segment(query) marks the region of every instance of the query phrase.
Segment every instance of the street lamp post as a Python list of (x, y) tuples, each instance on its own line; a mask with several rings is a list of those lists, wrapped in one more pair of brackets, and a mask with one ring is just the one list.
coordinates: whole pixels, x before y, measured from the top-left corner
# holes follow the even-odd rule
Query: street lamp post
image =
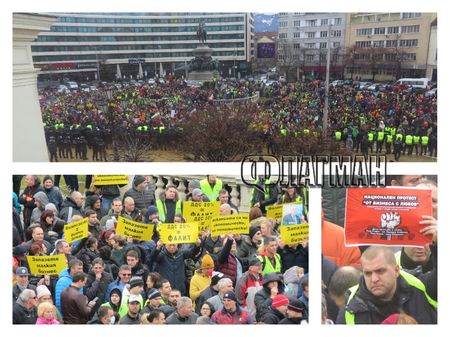
[(323, 135), (326, 140), (328, 129), (328, 115), (329, 93), (329, 83), (330, 61), (330, 56), (331, 52), (330, 47), (330, 41), (331, 25), (328, 26), (328, 30), (327, 53), (326, 73), (325, 86), (325, 97), (323, 115)]

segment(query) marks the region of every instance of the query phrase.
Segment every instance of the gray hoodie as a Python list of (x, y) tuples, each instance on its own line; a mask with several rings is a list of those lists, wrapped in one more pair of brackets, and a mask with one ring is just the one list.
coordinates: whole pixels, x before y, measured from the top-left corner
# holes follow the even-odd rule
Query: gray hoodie
[(39, 201), (39, 207), (35, 207), (32, 212), (31, 218), (31, 222), (29, 223), (36, 223), (40, 222), (40, 217), (42, 213), (45, 209), (45, 207), (49, 202), (48, 195), (44, 192), (37, 192), (34, 196), (35, 201)]

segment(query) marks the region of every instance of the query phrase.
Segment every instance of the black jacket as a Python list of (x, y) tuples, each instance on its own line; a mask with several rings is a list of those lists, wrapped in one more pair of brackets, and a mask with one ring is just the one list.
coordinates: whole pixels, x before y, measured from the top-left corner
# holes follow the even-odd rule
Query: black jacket
[(35, 324), (37, 319), (37, 309), (38, 308), (34, 307), (30, 310), (29, 310), (22, 305), (17, 302), (17, 303), (14, 304), (13, 309), (13, 324)]
[[(259, 202), (260, 204), (260, 208), (263, 214), (267, 213), (266, 212), (265, 207), (268, 206), (272, 205), (277, 201), (278, 193), (277, 187), (275, 184), (271, 184), (267, 187), (269, 190), (269, 196), (266, 200), (265, 195), (265, 193), (256, 188), (254, 188), (253, 195), (251, 202), (252, 207), (254, 206), (253, 205)], [(265, 181), (258, 181), (258, 185), (262, 187), (262, 189), (266, 189), (264, 182)]]
[[(63, 202), (61, 206), (61, 210), (59, 214), (60, 218), (67, 223), (69, 223), (70, 222), (73, 215), (78, 215), (83, 217), (82, 210), (81, 212), (81, 207), (78, 207), (74, 201), (69, 197), (67, 197)], [(68, 218), (70, 214), (70, 219), (68, 219)]]
[(261, 318), (261, 322), (265, 324), (278, 324), (281, 320), (285, 318), (285, 317), (282, 313), (275, 309), (274, 309), (270, 306), (267, 310), (262, 316)]
[(281, 260), (281, 264), (282, 268), (281, 271), (283, 273), (290, 268), (294, 266), (298, 266), (304, 268), (304, 273), (307, 274), (309, 265), (308, 264), (308, 258), (309, 254), (308, 247), (304, 248), (301, 244), (298, 244), (296, 248), (292, 248), (286, 245), (283, 249), (279, 249), (278, 253), (280, 254)]

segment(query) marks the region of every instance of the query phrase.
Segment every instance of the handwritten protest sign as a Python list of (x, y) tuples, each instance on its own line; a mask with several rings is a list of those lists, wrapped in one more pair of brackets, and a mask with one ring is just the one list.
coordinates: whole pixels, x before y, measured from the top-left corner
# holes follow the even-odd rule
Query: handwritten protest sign
[(128, 180), (128, 175), (94, 175), (94, 185), (96, 186), (111, 185), (127, 185), (129, 181)]
[(276, 220), (282, 220), (283, 212), (283, 204), (278, 204), (280, 205), (275, 205), (267, 206), (266, 209), (266, 216), (269, 218)]
[(65, 225), (64, 228), (64, 232), (65, 240), (69, 243), (88, 237), (88, 218), (84, 218)]
[(58, 275), (67, 267), (67, 263), (64, 254), (59, 255), (41, 256), (27, 256), (27, 259), (30, 270), (31, 273), (37, 275)]
[(164, 244), (192, 243), (196, 242), (198, 238), (198, 224), (195, 222), (191, 223), (175, 223), (163, 224), (161, 225), (160, 234), (161, 239)]
[(211, 236), (216, 236), (224, 234), (249, 234), (249, 214), (237, 214), (235, 215), (220, 216), (212, 218), (210, 228), (211, 232)]
[(187, 222), (197, 222), (199, 231), (209, 230), (210, 221), (212, 218), (220, 215), (220, 202), (218, 201), (216, 202), (183, 202), (183, 216)]
[(345, 241), (347, 246), (362, 245), (383, 245), (406, 246), (423, 246), (428, 243), (431, 243), (432, 238), (421, 234), (419, 230), (425, 227), (419, 223), (422, 219), (422, 215), (432, 215), (432, 207), (431, 190), (411, 188), (351, 188), (347, 189), (346, 209), (345, 232)]
[(154, 224), (146, 224), (138, 222), (119, 216), (116, 231), (116, 233), (121, 234), (127, 237), (131, 237), (136, 240), (143, 241), (151, 240), (154, 228)]
[(278, 228), (280, 228), (280, 232), (281, 238), (284, 242), (286, 244), (295, 244), (300, 242), (304, 239), (307, 239), (309, 236), (309, 225), (307, 224), (299, 224), (297, 225), (283, 225)]

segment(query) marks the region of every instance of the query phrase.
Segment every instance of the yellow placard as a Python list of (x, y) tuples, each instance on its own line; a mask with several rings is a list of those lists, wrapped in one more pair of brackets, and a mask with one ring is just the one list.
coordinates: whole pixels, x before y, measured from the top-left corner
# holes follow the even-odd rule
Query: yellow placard
[(196, 242), (198, 238), (198, 224), (195, 222), (191, 223), (174, 223), (162, 224), (160, 227), (160, 238), (164, 244), (192, 243)]
[(117, 225), (116, 229), (116, 233), (121, 234), (127, 237), (131, 237), (136, 240), (145, 241), (151, 240), (154, 229), (154, 224), (146, 224), (135, 221), (119, 216)]
[(88, 237), (88, 218), (84, 218), (79, 220), (78, 220), (65, 225), (64, 228), (64, 232), (65, 240), (69, 243)]
[(282, 220), (283, 208), (283, 204), (278, 204), (280, 205), (275, 205), (267, 206), (266, 209), (266, 217), (276, 220)]
[(93, 182), (95, 186), (112, 185), (125, 185), (129, 184), (128, 175), (94, 175), (94, 177)]
[(298, 243), (304, 239), (307, 239), (309, 236), (309, 226), (306, 222), (305, 224), (293, 225), (283, 225), (279, 227), (280, 229), (281, 238), (284, 242), (286, 244), (294, 244)]
[(237, 214), (235, 215), (220, 216), (212, 218), (210, 228), (212, 237), (224, 234), (249, 234), (249, 214)]
[(210, 221), (212, 218), (220, 215), (220, 201), (212, 202), (191, 202), (187, 201), (183, 203), (183, 216), (186, 220), (186, 222), (197, 222), (199, 231), (204, 231), (209, 230), (210, 225)]
[(63, 270), (67, 268), (67, 264), (66, 259), (64, 253), (59, 255), (41, 256), (27, 256), (27, 259), (31, 274), (40, 275), (59, 275)]

